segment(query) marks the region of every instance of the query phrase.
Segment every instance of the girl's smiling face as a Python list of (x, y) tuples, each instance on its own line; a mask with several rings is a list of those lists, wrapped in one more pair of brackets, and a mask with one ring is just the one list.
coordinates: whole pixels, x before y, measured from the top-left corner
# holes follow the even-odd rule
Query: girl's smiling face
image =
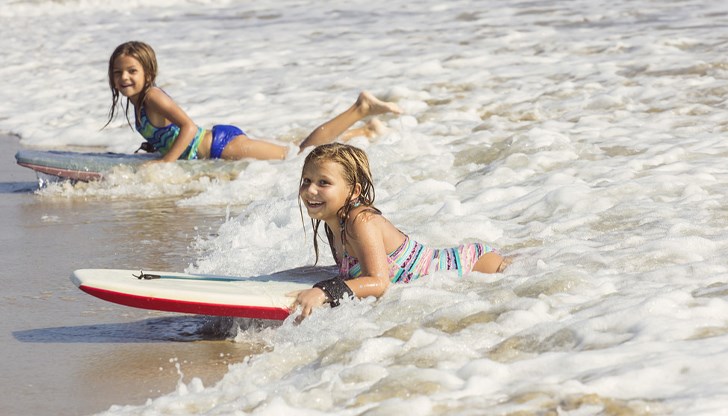
[(114, 60), (113, 69), (113, 77), (114, 85), (120, 94), (128, 98), (136, 105), (140, 94), (144, 89), (146, 85), (146, 78), (144, 69), (140, 62), (134, 57), (127, 55), (121, 55)]
[[(338, 227), (339, 219), (338, 211), (345, 205), (353, 186), (346, 181), (342, 166), (336, 162), (326, 161), (319, 162), (311, 163), (304, 167), (299, 192), (299, 196), (306, 208), (309, 216), (313, 219), (325, 221), (330, 227)], [(352, 195), (352, 199), (359, 195)]]

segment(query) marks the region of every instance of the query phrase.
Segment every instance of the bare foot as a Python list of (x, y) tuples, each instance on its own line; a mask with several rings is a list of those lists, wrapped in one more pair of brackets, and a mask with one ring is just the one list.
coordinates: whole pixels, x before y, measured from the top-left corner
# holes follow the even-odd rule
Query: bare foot
[(388, 129), (384, 126), (382, 122), (376, 118), (372, 118), (363, 128), (365, 136), (370, 139), (380, 136), (385, 133)]
[(364, 126), (351, 129), (348, 130), (338, 137), (343, 142), (347, 142), (355, 137), (359, 137), (363, 136), (369, 139), (377, 137), (383, 134), (390, 129), (386, 128), (381, 121), (375, 118), (371, 118)]
[(366, 91), (360, 92), (360, 94), (356, 102), (356, 106), (361, 113), (363, 117), (380, 114), (389, 113), (401, 114), (403, 111), (395, 103), (382, 101), (378, 99), (370, 93)]

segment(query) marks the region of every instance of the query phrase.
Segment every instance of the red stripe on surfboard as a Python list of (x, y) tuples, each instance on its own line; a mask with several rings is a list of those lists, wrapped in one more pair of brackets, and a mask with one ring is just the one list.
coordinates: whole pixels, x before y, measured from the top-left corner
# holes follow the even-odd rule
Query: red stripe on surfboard
[(172, 312), (187, 313), (203, 315), (249, 318), (258, 319), (283, 320), (290, 315), (289, 310), (282, 308), (236, 305), (201, 303), (187, 301), (166, 299), (135, 295), (117, 292), (81, 285), (79, 288), (88, 294), (107, 301), (123, 305), (144, 309), (148, 309)]
[(96, 172), (73, 170), (51, 167), (22, 162), (17, 162), (21, 166), (26, 167), (38, 172), (69, 179), (84, 181), (100, 180), (103, 174)]

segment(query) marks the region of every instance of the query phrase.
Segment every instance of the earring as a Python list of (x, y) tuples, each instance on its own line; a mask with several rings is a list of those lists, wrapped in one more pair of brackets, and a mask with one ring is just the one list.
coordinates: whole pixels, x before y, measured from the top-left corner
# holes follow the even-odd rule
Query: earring
[(361, 203), (360, 199), (357, 199), (357, 200), (353, 202), (352, 207), (355, 208), (359, 207), (361, 204)]

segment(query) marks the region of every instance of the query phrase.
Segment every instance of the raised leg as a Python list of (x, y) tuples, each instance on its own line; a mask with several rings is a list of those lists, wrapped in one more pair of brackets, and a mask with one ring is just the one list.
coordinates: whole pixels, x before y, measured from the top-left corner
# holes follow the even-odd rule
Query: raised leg
[(370, 139), (382, 135), (387, 129), (382, 123), (382, 122), (375, 118), (372, 118), (364, 127), (351, 128), (347, 130), (338, 137), (339, 141), (346, 142), (350, 140), (355, 137), (363, 136)]
[[(394, 103), (381, 101), (368, 92), (365, 91), (360, 94), (354, 104), (342, 113), (313, 130), (309, 136), (301, 142), (300, 149), (302, 150), (310, 146), (315, 146), (332, 142), (345, 132), (355, 123), (369, 116), (387, 113), (401, 114), (402, 110)], [(352, 135), (347, 135), (347, 139), (363, 133), (374, 131), (365, 127), (365, 131), (359, 131)]]

